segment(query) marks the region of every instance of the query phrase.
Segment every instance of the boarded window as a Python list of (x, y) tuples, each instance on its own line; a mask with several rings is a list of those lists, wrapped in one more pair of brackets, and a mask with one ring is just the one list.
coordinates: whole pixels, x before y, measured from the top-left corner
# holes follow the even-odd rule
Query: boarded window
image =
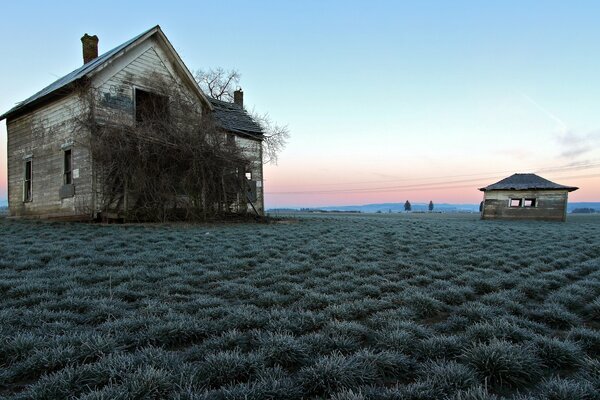
[(64, 185), (68, 185), (72, 184), (72, 149), (68, 149), (64, 151), (64, 171), (63, 175), (64, 179)]
[(27, 202), (32, 201), (32, 160), (26, 160), (25, 163), (24, 179), (23, 196), (23, 201)]
[(522, 199), (515, 199), (511, 198), (509, 204), (510, 207), (521, 207), (522, 205)]
[(168, 97), (136, 88), (135, 91), (135, 117), (137, 123), (155, 121), (168, 119), (169, 114), (168, 111)]
[(526, 198), (523, 203), (523, 207), (527, 207), (531, 208), (532, 207), (536, 207), (537, 203), (535, 198)]

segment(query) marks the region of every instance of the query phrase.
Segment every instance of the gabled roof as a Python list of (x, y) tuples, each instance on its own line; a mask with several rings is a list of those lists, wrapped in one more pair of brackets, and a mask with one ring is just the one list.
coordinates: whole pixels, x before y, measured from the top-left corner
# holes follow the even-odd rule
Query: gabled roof
[(260, 138), (263, 134), (262, 128), (252, 118), (244, 108), (237, 104), (210, 98), (209, 100), (213, 107), (213, 115), (218, 125), (224, 129), (231, 132), (244, 134)]
[(478, 189), (481, 191), (500, 190), (566, 190), (570, 192), (579, 189), (576, 187), (566, 186), (555, 183), (541, 177), (535, 174), (529, 173), (524, 173), (520, 174), (518, 173), (499, 181), (486, 187)]
[(0, 116), (0, 121), (8, 117), (16, 115), (33, 107), (52, 96), (65, 92), (74, 84), (83, 78), (89, 77), (101, 69), (114, 59), (120, 56), (129, 48), (141, 42), (152, 35), (157, 34), (163, 39), (164, 43), (182, 69), (186, 77), (209, 108), (212, 106), (195, 81), (192, 75), (170, 43), (162, 31), (159, 25), (148, 30), (92, 60), (56, 81), (27, 99), (21, 102), (4, 114)]

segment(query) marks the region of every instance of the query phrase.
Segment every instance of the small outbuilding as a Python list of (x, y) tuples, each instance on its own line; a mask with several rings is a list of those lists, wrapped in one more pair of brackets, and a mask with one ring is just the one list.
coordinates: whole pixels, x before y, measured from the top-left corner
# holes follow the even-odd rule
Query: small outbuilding
[(478, 189), (484, 192), (484, 197), (481, 219), (518, 219), (566, 221), (568, 193), (576, 190), (579, 188), (554, 183), (535, 174), (527, 173), (521, 174), (517, 173), (491, 185)]

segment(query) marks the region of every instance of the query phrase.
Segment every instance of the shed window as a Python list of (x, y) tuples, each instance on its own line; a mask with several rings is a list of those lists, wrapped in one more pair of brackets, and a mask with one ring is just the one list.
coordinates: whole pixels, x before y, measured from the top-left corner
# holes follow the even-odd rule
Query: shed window
[(535, 198), (526, 198), (523, 203), (523, 207), (527, 207), (531, 208), (532, 207), (536, 207), (537, 203)]
[(72, 184), (72, 149), (68, 149), (64, 151), (64, 174), (63, 172), (64, 180), (64, 184), (67, 185)]
[(160, 119), (168, 118), (168, 97), (136, 88), (135, 91), (135, 114), (136, 122), (140, 123), (141, 122), (156, 121)]
[(25, 161), (24, 179), (23, 194), (23, 201), (28, 202), (32, 201), (32, 159)]
[(515, 199), (511, 198), (510, 201), (509, 206), (512, 207), (521, 207), (522, 205), (522, 199)]

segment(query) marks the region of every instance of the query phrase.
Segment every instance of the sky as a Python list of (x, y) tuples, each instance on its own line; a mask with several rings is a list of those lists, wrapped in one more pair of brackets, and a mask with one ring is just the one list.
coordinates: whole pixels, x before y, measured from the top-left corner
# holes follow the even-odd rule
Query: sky
[[(274, 121), (288, 126), (291, 136), (276, 165), (266, 165), (264, 182), (267, 207), (346, 205), (385, 202), (479, 203), (483, 194), (476, 189), (517, 172), (534, 172), (559, 183), (581, 187), (570, 195), (570, 201), (600, 201), (600, 29), (600, 2), (590, 1), (350, 1), (169, 1), (36, 2), (27, 0), (3, 4), (0, 28), (0, 113), (81, 65), (81, 36), (85, 33), (98, 35), (101, 54), (158, 23), (190, 70), (220, 67), (239, 70), (246, 108), (269, 114)], [(6, 125), (0, 121), (0, 200), (6, 199)]]

